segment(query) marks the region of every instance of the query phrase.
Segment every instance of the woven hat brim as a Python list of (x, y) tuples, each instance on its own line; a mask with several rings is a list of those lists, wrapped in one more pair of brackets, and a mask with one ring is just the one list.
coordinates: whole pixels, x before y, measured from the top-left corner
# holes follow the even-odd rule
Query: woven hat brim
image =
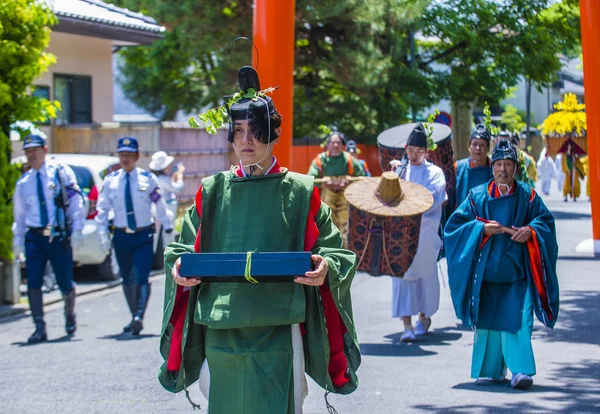
[(402, 216), (410, 216), (424, 213), (432, 207), (433, 203), (433, 198), (431, 194), (425, 187), (415, 183), (400, 180), (403, 196), (400, 201), (391, 205), (387, 205), (377, 196), (376, 191), (381, 177), (370, 177), (355, 182), (351, 184), (345, 189), (344, 194), (348, 203), (360, 210), (378, 216), (389, 216), (393, 217)]

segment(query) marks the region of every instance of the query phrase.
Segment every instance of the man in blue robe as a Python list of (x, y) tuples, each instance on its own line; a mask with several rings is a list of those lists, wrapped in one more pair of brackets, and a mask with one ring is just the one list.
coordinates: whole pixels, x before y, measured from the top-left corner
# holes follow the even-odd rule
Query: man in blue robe
[(543, 324), (551, 328), (556, 322), (559, 309), (559, 292), (556, 268), (558, 249), (553, 216), (532, 188), (516, 180), (518, 159), (516, 147), (504, 139), (495, 146), (491, 160), (494, 177), (488, 184), (474, 188), (450, 218), (445, 228), (445, 245), (447, 254), (450, 290), (456, 313), (463, 323), (475, 329), (471, 376), (475, 378), (485, 378), (502, 381), (505, 377), (507, 366), (513, 374), (511, 384), (514, 388), (527, 389), (533, 384), (532, 377), (536, 371), (531, 339), (534, 313)]
[(472, 132), (470, 136), (469, 147), (469, 157), (458, 161), (455, 165), (456, 173), (456, 180), (455, 203), (452, 209), (456, 209), (467, 197), (470, 190), (477, 186), (488, 182), (493, 177), (490, 162), (488, 155), (490, 148), (491, 135), (485, 124), (478, 124)]

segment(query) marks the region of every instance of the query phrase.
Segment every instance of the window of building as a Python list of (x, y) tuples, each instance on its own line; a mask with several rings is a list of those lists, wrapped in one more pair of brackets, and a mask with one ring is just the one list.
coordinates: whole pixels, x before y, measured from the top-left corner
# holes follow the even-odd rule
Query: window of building
[[(45, 85), (34, 85), (33, 87), (32, 96), (37, 97), (43, 98), (49, 100), (50, 100), (50, 87)], [(48, 119), (46, 118), (47, 119), (43, 122), (38, 123), (41, 125), (49, 125), (50, 123)]]
[(70, 124), (90, 124), (92, 120), (91, 89), (91, 77), (87, 76), (71, 75), (62, 75), (54, 74), (54, 99), (60, 102), (63, 110), (59, 111), (55, 123), (59, 125)]

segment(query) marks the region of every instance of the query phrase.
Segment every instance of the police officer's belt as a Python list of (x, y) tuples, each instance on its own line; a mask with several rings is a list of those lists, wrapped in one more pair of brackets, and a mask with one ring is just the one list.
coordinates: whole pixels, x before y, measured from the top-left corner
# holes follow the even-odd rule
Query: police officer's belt
[(34, 233), (43, 235), (44, 231), (48, 228), (44, 227), (29, 227), (28, 230)]
[[(154, 224), (148, 226), (137, 228), (135, 229), (135, 233), (144, 231), (150, 229), (154, 228)], [(123, 232), (127, 232), (127, 228), (125, 227), (115, 227), (115, 231)]]

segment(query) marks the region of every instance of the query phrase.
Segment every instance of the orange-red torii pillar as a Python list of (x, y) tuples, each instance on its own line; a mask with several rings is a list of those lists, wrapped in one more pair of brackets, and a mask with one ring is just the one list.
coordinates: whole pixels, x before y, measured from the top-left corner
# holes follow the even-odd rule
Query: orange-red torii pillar
[(274, 153), (282, 166), (290, 167), (292, 148), (293, 113), (294, 58), (295, 36), (295, 0), (254, 0), (253, 23), (253, 40), (259, 52), (258, 60), (253, 54), (253, 66), (258, 70), (261, 88), (280, 86), (272, 95), (275, 104), (282, 117), (282, 133), (279, 144), (275, 146)]
[(587, 125), (587, 141), (589, 161), (589, 173), (588, 177), (590, 181), (593, 235), (591, 246), (595, 255), (600, 255), (600, 0), (580, 0), (580, 15), (583, 61), (586, 113)]

